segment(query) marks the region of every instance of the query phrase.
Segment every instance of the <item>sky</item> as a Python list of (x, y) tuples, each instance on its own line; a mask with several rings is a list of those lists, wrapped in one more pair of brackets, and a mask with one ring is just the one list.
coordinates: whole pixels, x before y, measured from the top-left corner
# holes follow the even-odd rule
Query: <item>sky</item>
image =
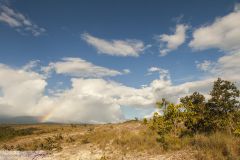
[(150, 0), (117, 1), (107, 0), (98, 1), (90, 0), (81, 1), (75, 0), (40, 0), (0, 0), (0, 117), (8, 117), (29, 116), (38, 117), (39, 122), (86, 123), (111, 123), (120, 122), (128, 119), (148, 117), (157, 111), (155, 103), (163, 97), (174, 103), (179, 103), (179, 98), (197, 91), (203, 94), (208, 98), (213, 82), (218, 77), (235, 82), (240, 87), (240, 3), (236, 0), (213, 0), (209, 1), (185, 0), (181, 1), (173, 0), (164, 1)]

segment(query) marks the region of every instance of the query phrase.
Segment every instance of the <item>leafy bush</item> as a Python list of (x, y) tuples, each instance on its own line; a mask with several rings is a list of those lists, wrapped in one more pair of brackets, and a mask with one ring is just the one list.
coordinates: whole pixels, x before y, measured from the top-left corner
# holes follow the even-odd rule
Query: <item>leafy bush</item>
[(240, 136), (240, 103), (239, 101), (240, 93), (234, 83), (219, 79), (214, 82), (213, 90), (209, 93), (211, 97), (207, 102), (204, 96), (199, 93), (195, 92), (191, 95), (184, 97), (180, 99), (180, 104), (173, 104), (168, 102), (164, 99), (156, 104), (157, 106), (162, 109), (162, 115), (155, 113), (153, 117), (148, 122), (149, 128), (159, 134), (158, 135), (157, 141), (162, 145), (165, 150), (172, 150), (181, 149), (185, 147), (193, 148), (198, 151), (197, 156), (198, 159), (237, 159), (240, 155), (240, 140), (238, 136)]
[(143, 120), (143, 124), (147, 125), (146, 124), (148, 123), (147, 118), (144, 118)]
[(175, 135), (183, 135), (183, 133), (189, 133), (194, 134), (199, 133), (214, 132), (222, 130), (231, 133), (239, 134), (240, 112), (240, 101), (239, 103), (240, 92), (235, 85), (235, 84), (228, 81), (222, 80), (219, 78), (214, 84), (212, 91), (210, 92), (211, 98), (206, 103), (205, 97), (199, 93), (195, 92), (192, 95), (181, 98), (180, 101), (182, 103), (175, 105), (168, 102), (164, 99), (156, 104), (164, 111), (162, 116), (155, 114), (149, 123), (151, 129), (156, 130), (161, 137), (165, 134), (171, 133)]

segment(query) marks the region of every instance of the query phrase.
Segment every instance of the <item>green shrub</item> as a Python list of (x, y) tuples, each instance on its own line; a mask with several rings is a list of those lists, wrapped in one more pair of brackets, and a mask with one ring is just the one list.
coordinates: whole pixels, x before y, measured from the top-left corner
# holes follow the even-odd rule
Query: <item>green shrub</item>
[(207, 102), (204, 96), (196, 92), (191, 95), (184, 97), (180, 99), (181, 104), (173, 104), (168, 102), (164, 99), (156, 104), (162, 111), (162, 115), (155, 113), (152, 118), (147, 122), (150, 129), (158, 134), (157, 140), (165, 150), (175, 150), (187, 148), (189, 147), (197, 151), (197, 159), (226, 159), (233, 160), (240, 157), (240, 102), (239, 103), (240, 92), (237, 88), (234, 83), (219, 79), (214, 82), (213, 90), (210, 93), (211, 97)]
[(143, 124), (145, 124), (145, 126), (148, 122), (146, 118), (143, 119)]

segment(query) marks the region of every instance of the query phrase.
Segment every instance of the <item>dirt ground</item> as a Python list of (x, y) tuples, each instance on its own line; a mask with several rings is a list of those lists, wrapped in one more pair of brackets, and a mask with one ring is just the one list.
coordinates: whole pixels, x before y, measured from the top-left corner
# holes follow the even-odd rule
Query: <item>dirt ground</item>
[[(146, 126), (139, 122), (126, 122), (128, 123), (117, 124), (95, 125), (66, 125), (50, 124), (28, 125), (18, 125), (10, 126), (16, 129), (36, 128), (37, 130), (30, 135), (18, 136), (8, 139), (0, 141), (0, 160), (7, 160), (8, 158), (12, 160), (26, 160), (30, 159), (53, 160), (122, 160), (173, 160), (194, 159), (194, 152), (187, 150), (179, 150), (165, 153), (155, 140), (153, 135), (146, 137), (145, 130), (146, 132)], [(24, 153), (25, 151), (33, 152), (33, 155), (21, 156), (14, 157), (13, 155)], [(38, 151), (44, 151), (40, 154), (37, 154)]]

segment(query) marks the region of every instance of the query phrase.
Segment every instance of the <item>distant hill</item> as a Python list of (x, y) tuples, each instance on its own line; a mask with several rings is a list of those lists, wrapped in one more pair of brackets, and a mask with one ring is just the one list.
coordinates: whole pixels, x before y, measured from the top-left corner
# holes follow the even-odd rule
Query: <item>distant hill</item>
[(32, 124), (39, 123), (38, 120), (38, 118), (37, 117), (29, 116), (25, 116), (11, 117), (7, 117), (3, 116), (5, 117), (0, 116), (0, 124)]

